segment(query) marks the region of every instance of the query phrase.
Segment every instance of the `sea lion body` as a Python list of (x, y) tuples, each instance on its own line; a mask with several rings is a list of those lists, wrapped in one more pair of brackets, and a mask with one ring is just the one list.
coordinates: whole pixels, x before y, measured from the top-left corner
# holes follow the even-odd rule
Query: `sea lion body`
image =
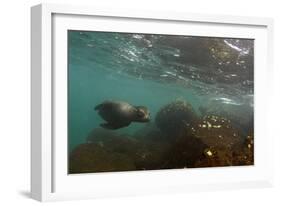
[(95, 109), (98, 113), (106, 122), (107, 123), (102, 123), (100, 126), (107, 129), (118, 129), (124, 127), (129, 126), (131, 122), (148, 122), (149, 120), (149, 112), (147, 108), (142, 106), (134, 106), (129, 104), (129, 103), (121, 101), (106, 101), (96, 106)]

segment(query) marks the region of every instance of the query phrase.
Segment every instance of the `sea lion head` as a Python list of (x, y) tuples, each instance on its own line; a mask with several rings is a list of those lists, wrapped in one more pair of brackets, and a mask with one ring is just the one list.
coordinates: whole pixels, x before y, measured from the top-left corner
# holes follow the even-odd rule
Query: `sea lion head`
[(134, 121), (139, 122), (149, 122), (150, 120), (150, 113), (148, 109), (146, 107), (142, 106), (136, 106), (135, 109), (136, 107), (135, 117)]

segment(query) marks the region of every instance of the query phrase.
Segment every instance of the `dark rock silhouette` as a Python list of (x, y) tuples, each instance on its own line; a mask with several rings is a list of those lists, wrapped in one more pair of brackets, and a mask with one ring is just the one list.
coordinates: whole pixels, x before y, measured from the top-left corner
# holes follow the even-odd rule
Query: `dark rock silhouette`
[(189, 128), (192, 123), (196, 121), (197, 121), (197, 116), (193, 108), (192, 109), (192, 105), (185, 101), (181, 100), (177, 100), (161, 108), (158, 112), (156, 116), (155, 121), (157, 126), (163, 133), (175, 138), (176, 136), (180, 134), (184, 131), (186, 131), (186, 128)]

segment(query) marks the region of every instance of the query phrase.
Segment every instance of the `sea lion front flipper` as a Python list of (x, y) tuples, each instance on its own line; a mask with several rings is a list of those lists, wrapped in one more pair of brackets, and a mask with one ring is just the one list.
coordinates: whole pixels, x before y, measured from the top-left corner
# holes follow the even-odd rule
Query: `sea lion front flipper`
[(130, 123), (131, 122), (127, 123), (121, 123), (117, 124), (109, 123), (104, 123), (100, 124), (100, 126), (106, 129), (110, 129), (113, 130), (128, 126)]

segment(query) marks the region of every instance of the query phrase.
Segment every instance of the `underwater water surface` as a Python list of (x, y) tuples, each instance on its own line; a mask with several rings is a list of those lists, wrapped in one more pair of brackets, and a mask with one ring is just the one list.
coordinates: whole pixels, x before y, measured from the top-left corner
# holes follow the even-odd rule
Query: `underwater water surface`
[[(68, 136), (69, 158), (69, 173), (79, 173), (140, 170), (242, 165), (253, 165), (253, 126), (254, 70), (253, 66), (254, 58), (254, 40), (248, 39), (241, 39), (141, 34), (116, 33), (87, 31), (69, 31), (68, 32)], [(150, 122), (133, 122), (127, 126), (116, 129), (103, 128), (99, 125), (106, 122), (94, 108), (105, 101), (123, 101), (133, 106), (145, 106), (150, 112)]]

